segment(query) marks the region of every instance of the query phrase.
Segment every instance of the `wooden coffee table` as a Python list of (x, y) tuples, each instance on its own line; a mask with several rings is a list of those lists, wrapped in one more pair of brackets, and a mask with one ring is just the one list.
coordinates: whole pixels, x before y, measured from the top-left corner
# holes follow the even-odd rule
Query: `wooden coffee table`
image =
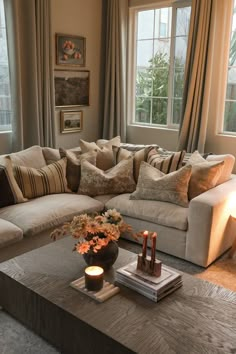
[[(121, 287), (121, 292), (103, 303), (98, 303), (94, 300), (70, 287), (69, 283), (83, 275), (85, 264), (82, 256), (71, 251), (75, 241), (69, 237), (51, 244), (40, 248), (0, 264), (0, 303), (6, 311), (59, 349), (60, 353), (104, 353), (142, 353), (146, 354), (153, 353), (232, 353), (236, 351), (236, 293), (202, 280), (183, 274), (183, 286), (157, 303), (153, 302), (139, 294), (125, 287)], [(135, 259), (136, 255), (120, 248), (118, 259), (115, 264), (115, 268), (120, 267)], [(114, 268), (106, 274), (107, 280), (114, 280)]]

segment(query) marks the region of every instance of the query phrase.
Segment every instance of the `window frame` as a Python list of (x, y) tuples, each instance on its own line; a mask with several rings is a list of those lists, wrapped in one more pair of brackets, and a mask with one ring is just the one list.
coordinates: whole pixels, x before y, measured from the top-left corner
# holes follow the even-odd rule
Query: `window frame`
[[(173, 87), (174, 56), (175, 50), (175, 41), (171, 40), (170, 47), (170, 69), (168, 81), (168, 91), (167, 118), (167, 124), (156, 124), (150, 123), (136, 122), (135, 119), (136, 80), (137, 68), (136, 64), (137, 48), (136, 44), (137, 40), (137, 30), (138, 32), (137, 24), (138, 12), (141, 11), (154, 10), (172, 7), (171, 32), (171, 38), (174, 38), (176, 33), (176, 27), (177, 9), (184, 7), (191, 6), (192, 3), (191, 0), (185, 0), (176, 2), (170, 1), (157, 5), (151, 4), (147, 5), (130, 7), (129, 12), (129, 24), (128, 29), (129, 33), (128, 38), (128, 49), (127, 72), (127, 97), (130, 98), (127, 102), (127, 107), (128, 125), (146, 127), (162, 129), (175, 130), (179, 130), (179, 124), (171, 122), (172, 118), (171, 114), (172, 108), (172, 100), (168, 97), (172, 97)], [(160, 17), (158, 20), (160, 24)]]

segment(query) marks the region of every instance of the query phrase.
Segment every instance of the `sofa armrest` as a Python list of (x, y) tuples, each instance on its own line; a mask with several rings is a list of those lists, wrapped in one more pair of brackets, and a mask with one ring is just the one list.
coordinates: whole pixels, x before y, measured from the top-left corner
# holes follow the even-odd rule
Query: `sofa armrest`
[(236, 226), (230, 216), (236, 212), (236, 175), (232, 175), (231, 179), (205, 192), (191, 200), (189, 205), (188, 226), (186, 245), (186, 259), (201, 266), (206, 267), (224, 252), (231, 247), (236, 233)]

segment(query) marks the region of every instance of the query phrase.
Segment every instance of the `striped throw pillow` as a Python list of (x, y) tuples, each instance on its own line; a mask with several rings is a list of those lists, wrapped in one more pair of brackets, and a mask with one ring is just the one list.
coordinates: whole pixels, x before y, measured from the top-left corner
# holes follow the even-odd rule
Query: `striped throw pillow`
[(164, 151), (161, 149), (154, 149), (156, 148), (149, 150), (147, 161), (149, 164), (166, 174), (173, 172), (181, 168), (182, 167), (182, 163), (185, 153), (185, 151), (181, 151), (175, 152)]
[(39, 169), (21, 166), (15, 166), (13, 167), (16, 180), (24, 196), (25, 197), (31, 199), (37, 197), (43, 196), (49, 194), (71, 192), (67, 186), (66, 174), (66, 170), (67, 158), (62, 159), (58, 161)]

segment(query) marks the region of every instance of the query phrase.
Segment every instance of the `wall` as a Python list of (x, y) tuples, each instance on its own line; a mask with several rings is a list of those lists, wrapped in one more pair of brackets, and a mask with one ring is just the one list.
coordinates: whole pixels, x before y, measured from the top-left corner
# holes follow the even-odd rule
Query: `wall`
[[(59, 66), (55, 64), (55, 68), (64, 70), (67, 68), (71, 70), (90, 70), (90, 106), (86, 107), (76, 107), (76, 110), (83, 110), (83, 128), (82, 132), (62, 134), (60, 132), (60, 112), (61, 108), (56, 109), (55, 113), (56, 131), (56, 147), (62, 146), (66, 148), (78, 146), (79, 139), (81, 138), (85, 140), (92, 141), (96, 140), (99, 136), (101, 112), (102, 107), (101, 104), (102, 100), (100, 96), (101, 70), (101, 40), (102, 18), (102, 0), (51, 0), (52, 12), (52, 21), (53, 43), (55, 43), (55, 33), (78, 35), (86, 38), (86, 67), (71, 67)], [(54, 64), (55, 62), (55, 51), (54, 53)], [(64, 108), (67, 110), (73, 108)]]

